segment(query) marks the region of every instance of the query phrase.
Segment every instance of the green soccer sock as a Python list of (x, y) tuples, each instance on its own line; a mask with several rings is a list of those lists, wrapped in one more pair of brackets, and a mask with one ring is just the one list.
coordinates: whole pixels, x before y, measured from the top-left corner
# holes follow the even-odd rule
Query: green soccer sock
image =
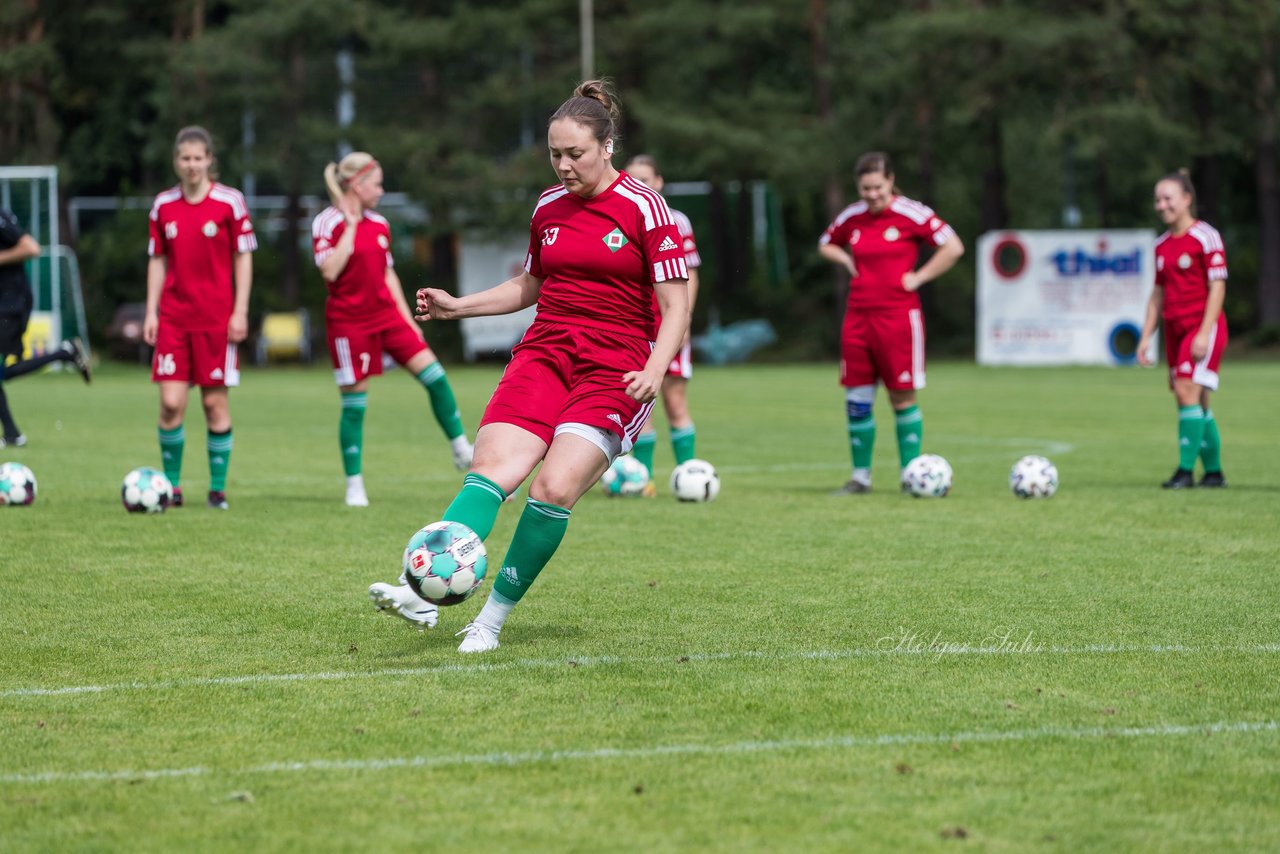
[(209, 431), (207, 435), (207, 447), (210, 471), (210, 491), (221, 492), (225, 491), (226, 480), (233, 443), (232, 429), (228, 428), (224, 433)]
[(448, 438), (452, 440), (464, 434), (464, 428), (454, 394), (443, 367), (438, 361), (430, 364), (417, 374), (417, 379), (427, 390), (435, 417)]
[(656, 442), (656, 431), (647, 431), (639, 434), (636, 438), (632, 451), (632, 455), (645, 466), (651, 479), (653, 475), (653, 465)]
[(900, 467), (905, 468), (907, 464), (921, 453), (923, 429), (922, 416), (918, 405), (914, 404), (895, 412), (895, 422), (900, 461)]
[(1206, 473), (1212, 473), (1221, 472), (1221, 450), (1220, 437), (1216, 421), (1211, 410), (1206, 409), (1204, 413), (1204, 431), (1199, 453)]
[(443, 515), (443, 520), (460, 522), (470, 528), (482, 541), (490, 534), (495, 523), (498, 512), (507, 495), (497, 484), (482, 475), (471, 473), (464, 478), (463, 487), (450, 504)]
[(158, 434), (164, 473), (174, 487), (179, 487), (181, 472), (185, 439), (183, 424), (171, 430), (158, 429)]
[(676, 463), (678, 465), (696, 457), (695, 449), (696, 437), (695, 425), (691, 423), (688, 427), (672, 429), (670, 435), (671, 441)]
[(339, 437), (345, 475), (350, 477), (362, 474), (363, 423), (367, 406), (367, 392), (341, 392), (342, 411), (339, 428)]
[(1201, 449), (1201, 444), (1205, 431), (1205, 420), (1203, 408), (1198, 403), (1188, 406), (1180, 406), (1178, 411), (1179, 423), (1179, 468), (1189, 471), (1193, 470)]
[(876, 425), (874, 416), (868, 411), (863, 417), (848, 415), (848, 435), (853, 465), (855, 469), (869, 470), (871, 467), (876, 435)]
[(535, 580), (557, 549), (565, 534), (571, 510), (551, 504), (528, 499), (524, 510), (493, 587), (494, 594), (511, 603), (518, 602)]

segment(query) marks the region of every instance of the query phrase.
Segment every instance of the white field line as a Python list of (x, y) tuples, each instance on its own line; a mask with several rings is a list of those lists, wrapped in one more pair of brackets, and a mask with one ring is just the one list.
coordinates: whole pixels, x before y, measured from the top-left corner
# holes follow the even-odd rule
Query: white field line
[(1253, 722), (1216, 722), (1135, 727), (1051, 727), (1023, 730), (847, 735), (822, 738), (746, 741), (723, 744), (678, 744), (623, 748), (602, 747), (593, 749), (444, 755), (358, 759), (275, 762), (232, 769), (198, 766), (171, 769), (26, 773), (0, 773), (0, 784), (29, 784), (74, 782), (151, 780), (155, 779), (335, 771), (373, 771), (404, 768), (432, 768), (466, 766), (509, 766), (577, 761), (640, 760), (668, 757), (742, 755), (789, 751), (824, 750), (941, 744), (1025, 742), (1048, 739), (1078, 740), (1114, 738), (1164, 738), (1239, 733), (1277, 732), (1276, 720)]
[(647, 656), (574, 656), (550, 659), (518, 659), (510, 661), (471, 663), (447, 663), (411, 668), (388, 668), (369, 671), (348, 671), (272, 674), (253, 674), (65, 686), (11, 688), (0, 691), (0, 698), (43, 697), (118, 692), (147, 692), (199, 687), (280, 684), (424, 676), (438, 674), (480, 674), (512, 670), (753, 661), (776, 662), (813, 660), (830, 661), (900, 657), (937, 659), (961, 656), (1021, 657), (1044, 655), (1103, 655), (1120, 654), (1143, 655), (1224, 653), (1229, 654), (1280, 654), (1280, 643), (1220, 646), (1094, 644), (1078, 646), (1048, 646), (1021, 640), (1008, 641), (1000, 638), (996, 646), (954, 642), (916, 640), (913, 635), (903, 639), (895, 635), (881, 648), (793, 651), (735, 651)]

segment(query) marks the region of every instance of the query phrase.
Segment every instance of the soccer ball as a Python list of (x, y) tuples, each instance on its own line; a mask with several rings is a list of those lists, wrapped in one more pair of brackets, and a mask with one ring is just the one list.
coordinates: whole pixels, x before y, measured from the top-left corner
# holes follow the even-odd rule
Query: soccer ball
[(140, 467), (129, 472), (124, 478), (121, 489), (121, 499), (126, 511), (133, 513), (162, 513), (173, 500), (173, 488), (167, 476), (161, 471), (148, 467)]
[(642, 495), (649, 481), (649, 473), (645, 465), (631, 455), (624, 455), (616, 458), (600, 479), (600, 483), (607, 496), (612, 497)]
[(902, 473), (902, 482), (904, 490), (917, 497), (945, 497), (951, 489), (953, 472), (949, 463), (940, 456), (932, 454), (923, 454), (911, 460)]
[(418, 531), (409, 539), (403, 554), (404, 579), (419, 597), (437, 605), (455, 605), (467, 599), (481, 586), (487, 572), (487, 552), (481, 539), (467, 526), (457, 522), (441, 521), (429, 524)]
[(717, 472), (710, 463), (699, 459), (690, 459), (674, 468), (670, 480), (670, 489), (678, 500), (684, 502), (704, 502), (714, 500), (718, 494), (720, 487), (720, 482)]
[(1047, 498), (1054, 495), (1059, 483), (1058, 472), (1055, 465), (1045, 457), (1036, 455), (1029, 455), (1021, 458), (1013, 466), (1009, 475), (1009, 485), (1012, 493), (1020, 498)]
[(37, 491), (37, 483), (33, 472), (25, 465), (15, 462), (7, 462), (0, 465), (0, 505), (17, 506), (27, 506), (35, 502)]

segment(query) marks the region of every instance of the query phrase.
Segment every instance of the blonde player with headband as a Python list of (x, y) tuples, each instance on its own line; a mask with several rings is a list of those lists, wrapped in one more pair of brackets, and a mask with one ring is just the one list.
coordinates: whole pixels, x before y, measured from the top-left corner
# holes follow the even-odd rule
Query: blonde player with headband
[(327, 342), (342, 403), (339, 438), (347, 484), (346, 505), (364, 507), (369, 504), (362, 474), (363, 428), (369, 378), (381, 374), (384, 352), (416, 378), (427, 390), (434, 415), (451, 444), (454, 464), (460, 471), (469, 468), (472, 452), (446, 372), (415, 322), (394, 267), (389, 222), (374, 211), (383, 195), (383, 169), (367, 152), (354, 152), (325, 168), (324, 177), (332, 203), (313, 219), (313, 258), (328, 286), (326, 305)]

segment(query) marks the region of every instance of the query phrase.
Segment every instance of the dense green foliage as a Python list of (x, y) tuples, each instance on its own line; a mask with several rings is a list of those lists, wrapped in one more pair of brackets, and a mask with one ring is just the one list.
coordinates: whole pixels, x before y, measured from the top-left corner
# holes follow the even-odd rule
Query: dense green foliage
[[(595, 70), (616, 79), (626, 110), (623, 153), (655, 153), (671, 180), (708, 180), (713, 189), (704, 215), (695, 220), (708, 263), (699, 327), (712, 304), (728, 319), (767, 314), (800, 353), (829, 353), (839, 284), (812, 247), (839, 203), (852, 197), (851, 166), (861, 151), (882, 147), (897, 156), (902, 190), (937, 207), (972, 248), (980, 232), (1000, 227), (1159, 226), (1149, 207), (1153, 180), (1182, 165), (1194, 170), (1204, 217), (1221, 228), (1232, 257), (1227, 317), (1236, 333), (1280, 326), (1280, 191), (1276, 114), (1280, 0), (1087, 0), (927, 0), (898, 4), (787, 0), (760, 3), (650, 1), (595, 4)], [(406, 191), (430, 212), (409, 282), (450, 280), (449, 236), (470, 229), (518, 232), (527, 220), (531, 196), (553, 181), (540, 145), (546, 119), (580, 76), (577, 6), (572, 0), (358, 0), (169, 0), (165, 3), (27, 0), (0, 14), (0, 162), (57, 162), (69, 195), (146, 195), (171, 182), (170, 147), (175, 128), (194, 121), (211, 127), (220, 141), (223, 176), (237, 186), (252, 174), (259, 194), (322, 194), (321, 169), (341, 140), (374, 151), (386, 166), (389, 188)], [(260, 259), (258, 308), (318, 302), (323, 290), (305, 255), (305, 214), (279, 216)], [(934, 340), (966, 346), (972, 337), (973, 253), (924, 295)], [(96, 241), (81, 247), (91, 302), (111, 304), (142, 293), (141, 252), (123, 256)], [(790, 268), (774, 276), (751, 245), (751, 209), (737, 182), (767, 180), (780, 201)], [(340, 49), (354, 57), (355, 122), (344, 130), (335, 120)], [(143, 238), (120, 227), (110, 238), (140, 247)]]
[[(700, 369), (692, 386), (700, 453), (718, 465), (725, 486), (712, 504), (592, 496), (578, 504), (561, 550), (508, 622), (500, 649), (478, 660), (457, 655), (454, 633), (481, 607), (477, 598), (445, 611), (440, 627), (422, 635), (371, 610), (365, 586), (394, 578), (407, 536), (440, 513), (460, 482), (419, 387), (402, 373), (374, 381), (366, 430), (369, 509), (345, 508), (337, 433), (339, 402), (327, 369), (250, 371), (233, 397), (236, 437), (226, 514), (193, 505), (155, 517), (128, 516), (118, 504), (118, 481), (133, 466), (156, 463), (155, 392), (141, 369), (110, 368), (87, 390), (72, 376), (26, 378), (7, 387), (31, 442), (0, 457), (25, 461), (41, 480), (32, 508), (0, 508), (0, 732), (0, 848), (23, 851), (598, 850), (950, 850), (964, 838), (984, 850), (1272, 850), (1280, 846), (1273, 785), (1280, 758), (1276, 546), (1276, 366), (1232, 363), (1217, 404), (1230, 488), (1168, 494), (1156, 486), (1175, 464), (1175, 409), (1156, 370), (985, 370), (958, 364), (931, 364), (924, 446), (952, 460), (956, 487), (945, 500), (912, 500), (894, 489), (892, 440), (878, 447), (876, 492), (862, 497), (828, 495), (848, 474), (842, 402), (831, 366)], [(1061, 469), (1062, 490), (1049, 501), (1017, 501), (1004, 485), (1009, 464), (1026, 452), (1048, 453)], [(494, 386), (498, 368), (451, 368), (450, 376), (469, 424)], [(206, 476), (199, 407), (187, 423), (186, 494), (197, 499)], [(519, 513), (504, 507), (488, 548), (500, 558)], [(660, 476), (672, 465), (664, 435), (656, 458)]]

